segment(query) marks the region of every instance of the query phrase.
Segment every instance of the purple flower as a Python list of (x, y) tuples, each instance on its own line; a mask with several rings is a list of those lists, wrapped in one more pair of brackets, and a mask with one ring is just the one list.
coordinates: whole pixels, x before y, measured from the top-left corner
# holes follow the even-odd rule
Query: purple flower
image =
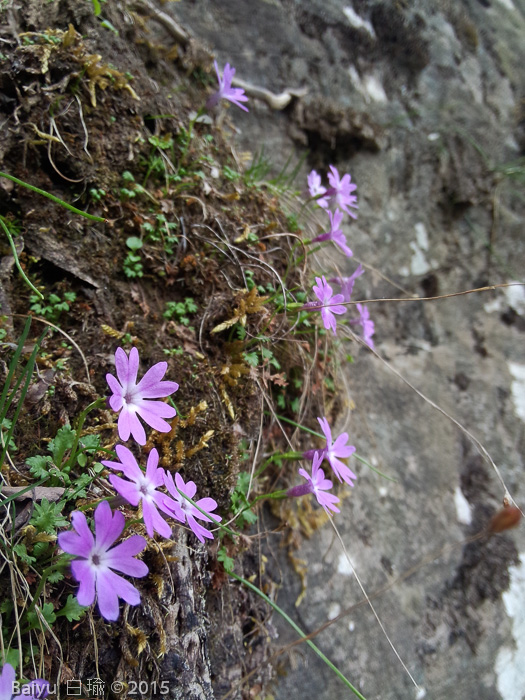
[(354, 322), (361, 324), (363, 331), (363, 339), (368, 346), (372, 349), (376, 348), (372, 339), (372, 335), (374, 335), (375, 330), (375, 326), (374, 322), (370, 319), (369, 312), (366, 306), (361, 304), (356, 304), (356, 308), (360, 315), (360, 318), (355, 320)]
[(102, 461), (105, 466), (122, 471), (129, 481), (114, 475), (109, 475), (109, 480), (118, 493), (132, 505), (136, 506), (142, 501), (142, 511), (148, 537), (154, 537), (154, 530), (164, 537), (169, 538), (172, 533), (168, 524), (158, 512), (157, 507), (168, 515), (172, 515), (164, 505), (165, 494), (157, 491), (157, 487), (164, 485), (164, 470), (158, 467), (159, 456), (157, 449), (152, 449), (148, 457), (146, 475), (141, 469), (131, 451), (123, 445), (117, 445), (115, 449), (120, 462)]
[(177, 411), (166, 403), (146, 400), (166, 397), (178, 390), (179, 385), (174, 382), (161, 380), (167, 369), (167, 362), (160, 362), (154, 365), (149, 369), (141, 380), (137, 384), (137, 375), (139, 363), (139, 355), (137, 349), (133, 346), (128, 357), (122, 348), (117, 349), (115, 355), (115, 361), (118, 380), (111, 374), (106, 374), (106, 379), (113, 394), (109, 399), (110, 406), (116, 412), (121, 411), (118, 420), (118, 432), (121, 440), (127, 441), (131, 435), (141, 445), (146, 444), (146, 436), (145, 431), (137, 416), (137, 414), (151, 427), (160, 432), (169, 432), (172, 428), (163, 418), (173, 418)]
[(347, 174), (340, 178), (338, 171), (332, 164), (330, 167), (331, 173), (328, 174), (328, 178), (331, 188), (327, 191), (327, 195), (334, 198), (336, 205), (353, 218), (357, 218), (356, 214), (351, 211), (348, 207), (358, 208), (356, 203), (358, 198), (350, 193), (357, 189), (356, 184), (351, 183), (351, 176)]
[(148, 573), (148, 568), (144, 562), (133, 558), (146, 547), (146, 540), (142, 536), (134, 535), (112, 548), (111, 547), (123, 531), (125, 523), (124, 515), (117, 511), (113, 514), (107, 501), (102, 501), (94, 511), (95, 537), (88, 526), (84, 512), (74, 511), (71, 517), (74, 530), (58, 534), (58, 543), (61, 549), (78, 557), (70, 563), (73, 576), (80, 584), (77, 596), (78, 604), (85, 606), (91, 605), (97, 596), (98, 605), (101, 615), (108, 620), (117, 620), (119, 613), (119, 597), (131, 605), (138, 605), (140, 601), (139, 591), (127, 580), (114, 573), (113, 569), (130, 576), (143, 577)]
[(323, 208), (327, 208), (329, 204), (328, 198), (319, 196), (324, 194), (328, 191), (325, 187), (321, 185), (321, 176), (313, 169), (309, 174), (307, 178), (308, 187), (309, 191), (311, 197), (320, 197), (315, 201), (319, 206)]
[(245, 111), (250, 111), (240, 103), (245, 102), (249, 100), (242, 88), (236, 88), (232, 87), (232, 80), (236, 71), (228, 62), (224, 67), (223, 76), (221, 77), (218, 66), (217, 61), (214, 61), (214, 64), (219, 84), (219, 90), (212, 95), (208, 100), (205, 108), (210, 109), (214, 107), (219, 103), (221, 99), (226, 99)]
[(320, 309), (323, 322), (325, 329), (331, 328), (335, 336), (336, 333), (336, 320), (334, 314), (342, 314), (346, 312), (346, 307), (337, 305), (344, 300), (342, 294), (332, 295), (332, 289), (323, 275), (322, 279), (317, 277), (316, 278), (317, 285), (313, 285), (313, 290), (320, 302), (309, 302), (304, 305), (303, 309), (308, 310)]
[(364, 268), (360, 263), (358, 267), (355, 271), (350, 277), (344, 277), (332, 278), (328, 281), (337, 284), (341, 286), (341, 292), (344, 298), (344, 302), (350, 302), (351, 296), (356, 279), (364, 273)]
[(13, 666), (6, 662), (3, 667), (0, 677), (0, 700), (10, 700), (21, 697), (30, 700), (35, 700), (48, 697), (49, 691), (49, 682), (43, 679), (36, 679), (26, 684), (21, 687), (22, 694), (13, 694), (15, 686), (16, 676), (15, 670)]
[(339, 246), (348, 257), (354, 255), (347, 245), (346, 238), (340, 227), (343, 217), (343, 213), (337, 208), (334, 214), (330, 210), (328, 214), (330, 218), (330, 229), (329, 231), (318, 236), (311, 241), (314, 242), (329, 240), (333, 240), (335, 244)]
[[(337, 437), (332, 444), (332, 438), (331, 429), (326, 418), (317, 418), (327, 442), (326, 446), (322, 451), (322, 455), (329, 463), (336, 475), (339, 481), (344, 481), (351, 486), (354, 486), (352, 479), (357, 479), (357, 476), (352, 472), (348, 466), (341, 462), (339, 458), (346, 458), (352, 455), (355, 451), (355, 446), (347, 445), (348, 435), (346, 432)], [(315, 450), (309, 450), (303, 453), (304, 457), (310, 459), (314, 456)]]
[(10, 700), (13, 696), (13, 690), (16, 677), (15, 671), (12, 665), (6, 662), (3, 667), (2, 673), (0, 675), (0, 700)]
[(331, 515), (330, 511), (337, 512), (341, 511), (334, 505), (340, 501), (334, 494), (325, 493), (331, 489), (333, 485), (331, 481), (325, 478), (324, 471), (319, 467), (323, 460), (323, 452), (316, 451), (313, 456), (312, 473), (311, 477), (303, 468), (299, 469), (299, 474), (305, 478), (308, 483), (291, 488), (287, 492), (287, 497), (296, 497), (308, 494), (313, 492), (318, 502), (325, 510), (328, 515)]
[(31, 681), (22, 687), (22, 694), (14, 696), (16, 698), (22, 698), (32, 700), (39, 700), (47, 697), (49, 693), (49, 682), (43, 679), (36, 679)]
[(195, 517), (208, 522), (212, 522), (208, 515), (212, 517), (217, 521), (222, 520), (221, 516), (212, 512), (217, 506), (216, 500), (209, 498), (203, 498), (196, 502), (196, 505), (204, 511), (206, 511), (206, 515), (202, 513), (179, 492), (180, 491), (193, 500), (197, 489), (196, 485), (192, 480), (185, 483), (179, 473), (175, 473), (175, 483), (171, 473), (167, 472), (165, 478), (165, 486), (175, 500), (167, 498), (166, 503), (167, 507), (173, 509), (172, 516), (183, 523), (187, 521), (189, 526), (200, 541), (204, 543), (204, 537), (213, 539), (213, 534), (196, 522)]

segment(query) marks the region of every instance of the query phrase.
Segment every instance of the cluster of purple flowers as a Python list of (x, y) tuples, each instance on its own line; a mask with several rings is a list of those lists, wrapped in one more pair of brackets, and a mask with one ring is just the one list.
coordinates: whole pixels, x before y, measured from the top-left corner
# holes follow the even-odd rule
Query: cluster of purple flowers
[[(148, 565), (135, 557), (147, 547), (146, 538), (135, 534), (115, 545), (125, 529), (125, 517), (121, 511), (112, 511), (108, 501), (102, 501), (94, 510), (94, 534), (83, 512), (75, 510), (71, 517), (73, 529), (59, 534), (58, 543), (63, 551), (76, 557), (71, 563), (72, 575), (79, 582), (78, 603), (87, 606), (97, 601), (101, 615), (108, 620), (117, 620), (119, 613), (119, 598), (131, 605), (138, 605), (141, 597), (137, 588), (119, 574), (140, 578), (148, 574)], [(222, 517), (213, 512), (218, 506), (213, 498), (203, 498), (193, 504), (197, 489), (194, 481), (185, 482), (179, 473), (173, 475), (159, 467), (159, 456), (155, 447), (149, 452), (145, 472), (129, 448), (119, 444), (114, 447), (118, 461), (104, 460), (101, 464), (123, 475), (110, 474), (109, 481), (119, 496), (132, 506), (140, 507), (148, 537), (160, 536), (170, 538), (172, 531), (166, 517), (188, 525), (201, 542), (214, 535), (196, 520), (207, 522), (220, 521)], [(118, 431), (120, 439), (125, 443), (131, 436), (141, 446), (146, 445), (146, 433), (141, 420), (156, 431), (169, 432), (172, 426), (165, 420), (175, 418), (176, 408), (158, 400), (169, 396), (179, 389), (178, 383), (162, 380), (168, 367), (166, 362), (156, 363), (138, 382), (139, 356), (137, 348), (132, 348), (128, 356), (121, 347), (115, 353), (116, 377), (110, 374), (105, 375), (111, 392), (108, 405), (118, 414)], [(326, 460), (339, 480), (353, 486), (354, 473), (340, 460), (353, 454), (355, 447), (347, 444), (349, 436), (345, 432), (333, 441), (327, 418), (318, 418), (326, 440), (324, 449), (305, 451), (304, 457), (313, 460), (311, 476), (304, 468), (298, 471), (307, 483), (288, 489), (287, 496), (294, 497), (312, 493), (328, 514), (339, 511), (336, 505), (340, 500), (330, 492), (333, 483), (326, 478), (321, 463)], [(309, 192), (320, 207), (328, 211), (330, 229), (314, 238), (312, 242), (332, 240), (348, 258), (353, 256), (341, 227), (344, 213), (356, 219), (357, 197), (353, 193), (356, 189), (349, 174), (341, 176), (332, 164), (328, 173), (329, 189), (323, 186), (320, 176), (313, 170), (308, 177)], [(313, 289), (318, 301), (306, 304), (304, 308), (320, 310), (324, 327), (336, 333), (336, 315), (344, 314), (356, 279), (364, 272), (361, 264), (350, 277), (329, 280), (341, 286), (341, 293), (334, 295), (324, 276), (317, 278)], [(220, 88), (208, 99), (206, 107), (212, 109), (224, 98), (248, 112), (243, 103), (248, 100), (243, 89), (231, 87), (236, 70), (227, 63), (222, 74), (214, 62)], [(362, 324), (364, 341), (373, 348), (374, 325), (365, 307), (357, 303), (360, 318), (349, 322)], [(0, 681), (0, 700), (11, 699), (7, 688), (14, 678), (14, 670), (6, 663)]]
[[(330, 165), (327, 176), (329, 187), (323, 186), (321, 176), (314, 169), (308, 174), (307, 182), (310, 195), (322, 209), (327, 210), (330, 225), (329, 230), (322, 233), (310, 241), (311, 243), (332, 240), (348, 258), (353, 256), (352, 250), (348, 247), (345, 235), (340, 227), (345, 213), (356, 220), (357, 216), (353, 210), (358, 208), (357, 197), (354, 193), (357, 187), (351, 180), (351, 175), (347, 173), (341, 177), (335, 165)], [(341, 302), (349, 302), (355, 279), (365, 272), (360, 264), (356, 271), (348, 278), (333, 278), (329, 281), (341, 286), (341, 294), (333, 295), (332, 288), (325, 278), (317, 278), (313, 290), (319, 302), (310, 302), (305, 305), (305, 309), (319, 309), (325, 329), (331, 329), (335, 336), (337, 324), (335, 316), (346, 312), (346, 307), (341, 305)], [(223, 99), (229, 101), (245, 111), (249, 110), (242, 104), (248, 100), (243, 89), (231, 87), (236, 70), (227, 63), (221, 76), (217, 61), (213, 61), (219, 85), (219, 89), (211, 95), (206, 104), (207, 109), (212, 109)], [(351, 320), (350, 324), (361, 324), (363, 331), (363, 339), (368, 346), (373, 349), (374, 322), (370, 319), (368, 311), (364, 305), (356, 304), (359, 317)]]
[[(133, 535), (115, 546), (125, 527), (125, 516), (119, 511), (112, 512), (108, 501), (102, 501), (94, 511), (94, 535), (83, 512), (77, 510), (71, 515), (73, 530), (59, 534), (58, 543), (62, 550), (76, 557), (71, 563), (72, 575), (80, 584), (76, 599), (82, 605), (91, 605), (96, 597), (101, 615), (108, 620), (117, 620), (119, 613), (119, 597), (132, 606), (140, 603), (140, 595), (135, 586), (115, 572), (139, 578), (148, 574), (148, 567), (144, 562), (135, 558), (147, 545), (146, 539), (139, 535)], [(177, 472), (174, 482), (172, 474), (158, 467), (159, 453), (154, 447), (149, 454), (145, 473), (141, 468), (131, 450), (119, 444), (114, 448), (119, 461), (103, 460), (102, 465), (122, 473), (124, 478), (115, 474), (109, 475), (109, 481), (117, 493), (132, 506), (141, 506), (143, 519), (148, 536), (153, 537), (155, 532), (168, 539), (172, 534), (171, 527), (162, 515), (188, 525), (202, 543), (205, 538), (213, 538), (212, 533), (195, 520), (208, 522), (221, 521), (221, 516), (213, 512), (218, 506), (213, 498), (200, 499), (195, 506), (186, 499), (194, 499), (197, 488), (193, 481), (185, 482)], [(106, 378), (112, 393), (108, 403), (114, 411), (119, 412), (118, 431), (121, 441), (127, 441), (131, 435), (140, 446), (146, 444), (146, 434), (139, 417), (152, 428), (160, 432), (170, 432), (171, 426), (165, 419), (176, 416), (176, 410), (163, 402), (154, 400), (172, 395), (180, 387), (174, 382), (162, 381), (167, 369), (167, 362), (156, 363), (137, 383), (139, 356), (137, 348), (132, 348), (128, 356), (122, 348), (118, 348), (115, 354), (117, 378), (107, 373)]]
[[(353, 193), (356, 189), (356, 185), (351, 182), (351, 175), (345, 174), (341, 177), (336, 167), (330, 164), (328, 176), (329, 188), (324, 187), (320, 176), (314, 169), (309, 173), (307, 181), (310, 195), (322, 209), (327, 210), (331, 205), (335, 207), (335, 211), (328, 210), (330, 226), (329, 230), (312, 239), (311, 243), (332, 240), (348, 258), (353, 254), (347, 243), (346, 238), (340, 227), (343, 219), (343, 211), (355, 219), (356, 215), (351, 208), (357, 209), (357, 197)], [(313, 291), (318, 301), (308, 302), (304, 308), (310, 310), (317, 309), (321, 311), (321, 316), (325, 329), (330, 329), (336, 335), (337, 322), (334, 314), (338, 315), (346, 313), (346, 307), (341, 304), (349, 302), (356, 278), (363, 274), (364, 268), (360, 264), (350, 277), (343, 277), (331, 278), (329, 282), (337, 284), (341, 287), (341, 293), (334, 295), (331, 287), (324, 277), (316, 277), (316, 283), (313, 287)], [(368, 311), (364, 305), (357, 304), (358, 318), (350, 320), (350, 324), (361, 324), (363, 331), (363, 339), (369, 347), (374, 348), (372, 337), (374, 333), (374, 322), (370, 319)]]
[(287, 497), (298, 497), (310, 493), (314, 494), (318, 502), (330, 516), (331, 512), (340, 512), (336, 505), (340, 501), (334, 494), (328, 493), (333, 485), (331, 481), (325, 478), (324, 470), (320, 468), (323, 459), (327, 461), (340, 482), (344, 481), (352, 487), (357, 475), (340, 459), (350, 457), (355, 451), (355, 447), (347, 444), (349, 437), (346, 432), (341, 434), (333, 441), (330, 426), (326, 418), (317, 418), (326, 440), (326, 446), (320, 450), (309, 450), (303, 453), (304, 459), (312, 459), (312, 472), (311, 476), (303, 468), (299, 469), (299, 474), (306, 480), (305, 484), (293, 487), (287, 491)]

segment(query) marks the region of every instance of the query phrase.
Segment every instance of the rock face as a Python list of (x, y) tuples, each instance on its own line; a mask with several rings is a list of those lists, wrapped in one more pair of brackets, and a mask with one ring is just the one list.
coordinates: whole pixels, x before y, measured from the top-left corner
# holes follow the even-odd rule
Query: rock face
[[(483, 530), (505, 496), (505, 487), (467, 432), (479, 439), (495, 462), (512, 497), (524, 506), (525, 402), (525, 291), (518, 286), (435, 301), (409, 301), (412, 296), (427, 297), (525, 279), (524, 201), (525, 95), (525, 1), (513, 0), (383, 2), (368, 0), (189, 2), (164, 7), (176, 15), (184, 27), (215, 49), (219, 62), (232, 62), (242, 79), (275, 92), (306, 86), (309, 94), (278, 113), (252, 99), (249, 114), (235, 115), (241, 148), (257, 151), (264, 144), (266, 155), (279, 167), (293, 151), (308, 149), (307, 166), (323, 171), (332, 163), (358, 183), (359, 219), (346, 230), (354, 255), (368, 267), (356, 286), (357, 299), (403, 298), (407, 301), (370, 304), (380, 358), (352, 345), (356, 361), (345, 369), (353, 409), (346, 427), (359, 454), (395, 480), (387, 481), (358, 463), (359, 480), (335, 521), (358, 575), (368, 593), (392, 585), (372, 602), (391, 640), (421, 689), (417, 690), (390, 647), (368, 605), (361, 605), (319, 635), (317, 643), (369, 700), (425, 697), (521, 700), (525, 696), (523, 611), (525, 607), (525, 540), (522, 530), (460, 543)], [(309, 632), (363, 599), (351, 567), (329, 525), (303, 543), (297, 555), (308, 562), (308, 583), (304, 601), (294, 609), (301, 583), (281, 552), (275, 552), (282, 578), (278, 601)], [(334, 674), (303, 646), (292, 649), (274, 691), (275, 698), (330, 699), (349, 696)], [(463, 425), (463, 429), (418, 394), (407, 382)], [(282, 645), (295, 638), (280, 626)], [(339, 261), (340, 271), (350, 273), (356, 265)], [(415, 566), (411, 576), (395, 583)]]

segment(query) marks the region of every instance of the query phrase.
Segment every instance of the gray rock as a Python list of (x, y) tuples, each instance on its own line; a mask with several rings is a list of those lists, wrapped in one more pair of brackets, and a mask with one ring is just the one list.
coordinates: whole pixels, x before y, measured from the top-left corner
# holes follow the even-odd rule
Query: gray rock
[[(288, 87), (308, 86), (308, 95), (279, 114), (252, 100), (249, 114), (235, 113), (241, 147), (257, 151), (262, 144), (278, 171), (292, 152), (310, 149), (303, 176), (311, 166), (324, 171), (332, 162), (358, 182), (359, 218), (347, 231), (354, 255), (370, 268), (355, 286), (356, 298), (431, 296), (523, 279), (525, 258), (523, 178), (524, 118), (525, 0), (379, 2), (375, 0), (250, 2), (205, 0), (177, 4), (172, 10), (184, 25), (214, 48), (220, 63), (232, 62), (241, 78), (277, 93)], [(419, 396), (390, 369), (396, 371), (478, 438), (494, 459), (512, 496), (523, 506), (523, 456), (525, 452), (525, 301), (520, 287), (425, 302), (386, 302), (369, 305), (376, 324), (377, 350), (388, 364), (352, 345), (357, 361), (345, 370), (355, 408), (346, 426), (359, 453), (396, 480), (390, 483), (357, 463), (358, 482), (334, 520), (368, 594), (393, 584), (372, 602), (396, 649), (428, 697), (520, 700), (525, 697), (523, 612), (525, 608), (525, 540), (522, 530), (460, 544), (484, 528), (506, 494), (501, 482), (464, 431)], [(369, 700), (420, 697), (392, 651), (369, 607), (363, 604), (323, 632), (315, 640)], [(329, 525), (301, 544), (297, 556), (308, 561), (308, 585), (304, 601), (294, 609), (301, 585), (282, 553), (276, 553), (282, 576), (278, 601), (309, 633), (363, 597)], [(274, 691), (275, 698), (330, 699), (350, 696), (337, 678), (303, 645), (289, 651)], [(282, 646), (296, 636), (277, 620)], [(394, 582), (415, 566), (411, 577)]]

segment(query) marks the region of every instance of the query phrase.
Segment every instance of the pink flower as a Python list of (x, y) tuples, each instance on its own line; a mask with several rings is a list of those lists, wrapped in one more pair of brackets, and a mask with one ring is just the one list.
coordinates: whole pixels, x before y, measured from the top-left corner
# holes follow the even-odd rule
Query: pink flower
[(307, 180), (309, 192), (311, 197), (320, 197), (315, 201), (319, 206), (323, 208), (327, 208), (329, 203), (327, 198), (319, 196), (325, 194), (327, 190), (324, 186), (321, 185), (321, 176), (313, 169), (309, 174)]
[(240, 103), (248, 101), (248, 97), (244, 94), (244, 89), (232, 87), (232, 80), (236, 72), (235, 68), (231, 67), (229, 63), (226, 64), (223, 72), (223, 76), (221, 77), (218, 66), (217, 61), (214, 61), (215, 68), (219, 84), (219, 90), (212, 95), (208, 100), (205, 108), (210, 109), (216, 106), (221, 99), (225, 99), (236, 105), (243, 110), (248, 112), (249, 110)]
[(159, 456), (157, 449), (153, 448), (148, 456), (146, 474), (142, 471), (131, 451), (124, 446), (118, 445), (114, 448), (121, 462), (116, 462), (104, 460), (102, 464), (107, 467), (122, 471), (129, 481), (114, 475), (109, 475), (109, 481), (120, 495), (133, 506), (137, 506), (142, 501), (142, 511), (148, 537), (154, 537), (154, 530), (164, 537), (169, 538), (172, 533), (168, 524), (159, 513), (157, 507), (169, 516), (171, 513), (164, 504), (166, 498), (165, 494), (157, 491), (157, 487), (164, 485), (164, 470), (158, 467)]
[(313, 492), (318, 502), (325, 510), (328, 515), (331, 515), (330, 511), (337, 512), (341, 511), (334, 505), (340, 501), (335, 495), (327, 492), (331, 489), (333, 485), (331, 481), (325, 478), (324, 471), (319, 467), (323, 460), (323, 452), (316, 451), (313, 456), (312, 473), (311, 477), (303, 468), (299, 469), (299, 474), (305, 478), (308, 483), (291, 488), (287, 492), (287, 497), (296, 497), (308, 494)]
[(140, 601), (139, 591), (127, 580), (116, 574), (113, 570), (136, 577), (144, 577), (148, 572), (148, 568), (144, 562), (133, 558), (146, 547), (146, 540), (138, 535), (134, 535), (114, 547), (111, 547), (123, 531), (125, 523), (124, 515), (118, 511), (113, 514), (107, 501), (102, 501), (94, 511), (95, 537), (89, 528), (84, 513), (80, 511), (73, 512), (71, 518), (74, 531), (70, 531), (58, 534), (58, 545), (64, 551), (78, 557), (70, 563), (73, 576), (80, 584), (77, 596), (78, 604), (85, 606), (91, 605), (97, 596), (98, 606), (101, 614), (105, 619), (113, 621), (118, 619), (119, 611), (119, 597), (131, 605), (138, 605)]
[(339, 246), (348, 257), (354, 255), (347, 245), (346, 238), (340, 227), (343, 218), (343, 214), (338, 208), (333, 214), (330, 210), (328, 213), (330, 220), (330, 229), (329, 231), (318, 236), (311, 241), (314, 242), (329, 240), (333, 240), (335, 244)]
[(332, 164), (330, 167), (331, 173), (328, 174), (328, 178), (331, 188), (327, 191), (327, 195), (334, 198), (336, 205), (356, 220), (357, 216), (348, 207), (358, 208), (356, 203), (358, 198), (350, 193), (357, 189), (356, 184), (351, 183), (351, 176), (347, 174), (340, 178), (338, 171)]
[(351, 322), (355, 323), (359, 323), (362, 327), (363, 331), (363, 339), (368, 346), (372, 349), (376, 348), (375, 347), (371, 336), (375, 334), (375, 326), (374, 322), (370, 319), (369, 312), (366, 306), (361, 304), (356, 304), (356, 308), (360, 315), (360, 318)]
[(309, 302), (304, 305), (303, 309), (308, 310), (320, 309), (323, 322), (325, 329), (331, 328), (335, 336), (336, 333), (336, 320), (334, 314), (342, 314), (346, 312), (346, 307), (337, 305), (344, 300), (342, 294), (332, 295), (332, 289), (323, 275), (322, 279), (317, 277), (316, 278), (317, 285), (313, 285), (313, 290), (320, 302)]
[(344, 302), (350, 302), (351, 296), (356, 279), (364, 273), (364, 268), (360, 263), (358, 267), (355, 271), (350, 277), (344, 277), (332, 278), (328, 281), (337, 284), (341, 286), (341, 292), (344, 298)]
[(106, 374), (106, 379), (113, 394), (109, 399), (110, 406), (116, 412), (121, 411), (118, 420), (118, 431), (121, 440), (127, 441), (131, 435), (141, 445), (146, 444), (146, 436), (145, 431), (137, 416), (137, 414), (152, 428), (161, 432), (169, 432), (172, 428), (163, 418), (173, 418), (176, 414), (176, 409), (162, 402), (148, 401), (154, 399), (168, 396), (178, 390), (179, 385), (174, 382), (161, 380), (167, 369), (167, 362), (160, 362), (151, 367), (137, 385), (137, 375), (139, 363), (139, 355), (137, 349), (133, 346), (128, 357), (122, 348), (117, 349), (115, 355), (115, 361), (118, 380), (111, 374)]
[(172, 516), (183, 523), (187, 521), (189, 526), (200, 541), (204, 543), (204, 537), (213, 539), (213, 534), (196, 522), (195, 517), (208, 522), (212, 522), (209, 516), (218, 521), (222, 520), (221, 516), (212, 512), (217, 506), (216, 500), (209, 498), (204, 498), (196, 501), (196, 505), (207, 513), (206, 514), (201, 512), (181, 494), (185, 494), (189, 498), (193, 500), (196, 493), (197, 488), (193, 480), (185, 483), (179, 473), (175, 473), (175, 483), (171, 473), (167, 472), (165, 478), (165, 486), (175, 500), (167, 498), (165, 504), (168, 508), (172, 509)]
[[(346, 444), (348, 440), (348, 435), (346, 432), (337, 437), (332, 444), (332, 438), (331, 429), (326, 418), (317, 418), (327, 442), (326, 446), (322, 451), (322, 456), (328, 461), (339, 481), (344, 481), (351, 486), (355, 486), (351, 479), (357, 479), (357, 477), (350, 469), (347, 465), (342, 462), (339, 458), (346, 458), (350, 456), (355, 452), (356, 448)], [(306, 458), (311, 458), (315, 455), (315, 450), (308, 450), (302, 454)]]

